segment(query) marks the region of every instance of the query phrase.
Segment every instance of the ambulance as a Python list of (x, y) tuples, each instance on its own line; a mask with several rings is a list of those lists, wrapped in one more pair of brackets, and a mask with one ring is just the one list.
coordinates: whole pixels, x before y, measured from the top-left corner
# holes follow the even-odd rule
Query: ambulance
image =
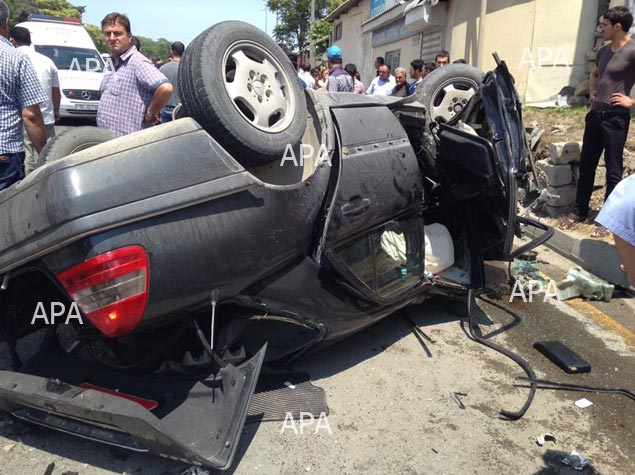
[(100, 97), (100, 87), (106, 65), (90, 36), (83, 26), (80, 19), (67, 17), (63, 18), (37, 14), (31, 14), (26, 21), (17, 25), (28, 29), (31, 35), (32, 47), (38, 52), (50, 58), (57, 67), (60, 81), (61, 99), (60, 113), (62, 117), (96, 117), (97, 109)]

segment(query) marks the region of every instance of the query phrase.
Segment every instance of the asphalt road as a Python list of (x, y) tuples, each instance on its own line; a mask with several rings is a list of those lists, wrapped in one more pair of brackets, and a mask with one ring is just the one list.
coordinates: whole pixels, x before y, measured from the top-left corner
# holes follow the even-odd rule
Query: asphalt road
[[(239, 475), (268, 474), (502, 474), (585, 474), (621, 475), (635, 472), (635, 401), (619, 395), (540, 390), (524, 418), (513, 422), (500, 417), (500, 409), (517, 410), (523, 404), (528, 390), (514, 384), (523, 371), (510, 360), (468, 338), (459, 323), (466, 313), (462, 305), (439, 298), (409, 309), (409, 313), (436, 342), (427, 344), (433, 357), (428, 357), (403, 318), (393, 316), (341, 343), (298, 362), (293, 369), (310, 373), (314, 384), (325, 389), (330, 410), (327, 421), (330, 431), (313, 424), (296, 433), (278, 421), (246, 425), (235, 462), (229, 473)], [(619, 293), (611, 302), (588, 304), (579, 300), (564, 302), (534, 297), (531, 303), (516, 297), (511, 303), (505, 265), (488, 266), (488, 290), (479, 302), (482, 333), (489, 339), (519, 354), (531, 364), (539, 377), (568, 383), (635, 388), (635, 334), (632, 327), (635, 307), (631, 298)], [(54, 462), (53, 474), (76, 473), (83, 475), (128, 474), (181, 475), (188, 466), (151, 456), (129, 453), (18, 422), (0, 414), (0, 474), (42, 474)], [(541, 340), (560, 340), (593, 364), (591, 374), (567, 375), (531, 346)], [(565, 274), (571, 264), (542, 247), (539, 256), (541, 271), (558, 279)], [(561, 459), (574, 450), (590, 459), (590, 466), (580, 473), (562, 464)], [(535, 438), (551, 433), (557, 441), (538, 446)], [(464, 393), (462, 410), (450, 395), (453, 391)], [(584, 397), (594, 404), (582, 410), (573, 403)]]

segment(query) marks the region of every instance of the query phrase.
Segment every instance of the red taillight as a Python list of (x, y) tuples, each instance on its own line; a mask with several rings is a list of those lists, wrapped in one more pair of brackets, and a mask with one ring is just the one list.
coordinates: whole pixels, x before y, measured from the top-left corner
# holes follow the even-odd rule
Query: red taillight
[(130, 246), (114, 250), (87, 260), (57, 275), (58, 279), (81, 310), (99, 330), (109, 337), (121, 336), (130, 333), (140, 321), (146, 307), (148, 287), (148, 262), (145, 250), (139, 246)]

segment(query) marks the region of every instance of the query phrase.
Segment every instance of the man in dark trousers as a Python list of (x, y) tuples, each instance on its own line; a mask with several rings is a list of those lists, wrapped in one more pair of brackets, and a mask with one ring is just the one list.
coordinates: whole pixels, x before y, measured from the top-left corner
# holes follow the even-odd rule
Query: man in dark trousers
[[(580, 164), (580, 175), (577, 187), (575, 207), (560, 225), (561, 230), (571, 229), (578, 223), (587, 220), (596, 171), (602, 151), (604, 151), (606, 170), (606, 183), (605, 198), (609, 196), (613, 189), (622, 178), (623, 170), (623, 151), (627, 137), (630, 119), (630, 110), (635, 103), (628, 95), (635, 82), (635, 42), (627, 34), (633, 22), (633, 16), (626, 7), (614, 7), (607, 11), (600, 20), (600, 29), (604, 39), (611, 42), (598, 50), (596, 58), (596, 66), (590, 77), (590, 95), (591, 109), (586, 118)], [(598, 226), (591, 236), (602, 237), (608, 233), (605, 228)]]

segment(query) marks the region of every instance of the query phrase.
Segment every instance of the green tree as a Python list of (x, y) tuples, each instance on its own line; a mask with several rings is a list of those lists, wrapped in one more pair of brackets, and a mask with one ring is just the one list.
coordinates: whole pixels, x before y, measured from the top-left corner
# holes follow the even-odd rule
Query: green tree
[(154, 55), (160, 58), (165, 62), (170, 54), (170, 50), (171, 42), (164, 38), (162, 38), (155, 40), (145, 37), (137, 36), (140, 42), (143, 54), (149, 57), (149, 56)]
[(109, 49), (104, 38), (101, 28), (91, 24), (84, 24), (84, 27), (91, 37), (98, 51), (102, 53), (108, 53)]
[(86, 7), (76, 7), (64, 0), (8, 0), (7, 3), (11, 13), (12, 24), (27, 20), (29, 14), (44, 14), (54, 16), (80, 18)]
[(40, 13), (47, 15), (64, 17), (81, 18), (81, 10), (64, 0), (36, 0), (35, 5), (40, 9)]
[(332, 29), (332, 24), (324, 18), (316, 20), (311, 27), (310, 34), (310, 42), (316, 45), (315, 53), (318, 57), (322, 55), (325, 51), (326, 42), (319, 42), (326, 37), (330, 36)]
[[(274, 37), (279, 41), (285, 42), (290, 49), (302, 49), (309, 45), (309, 35), (311, 28), (310, 20), (311, 18), (311, 0), (267, 0), (267, 8), (276, 14), (279, 20), (278, 24), (274, 29)], [(315, 0), (315, 16), (316, 20), (324, 18), (328, 13), (341, 4), (344, 0)]]

